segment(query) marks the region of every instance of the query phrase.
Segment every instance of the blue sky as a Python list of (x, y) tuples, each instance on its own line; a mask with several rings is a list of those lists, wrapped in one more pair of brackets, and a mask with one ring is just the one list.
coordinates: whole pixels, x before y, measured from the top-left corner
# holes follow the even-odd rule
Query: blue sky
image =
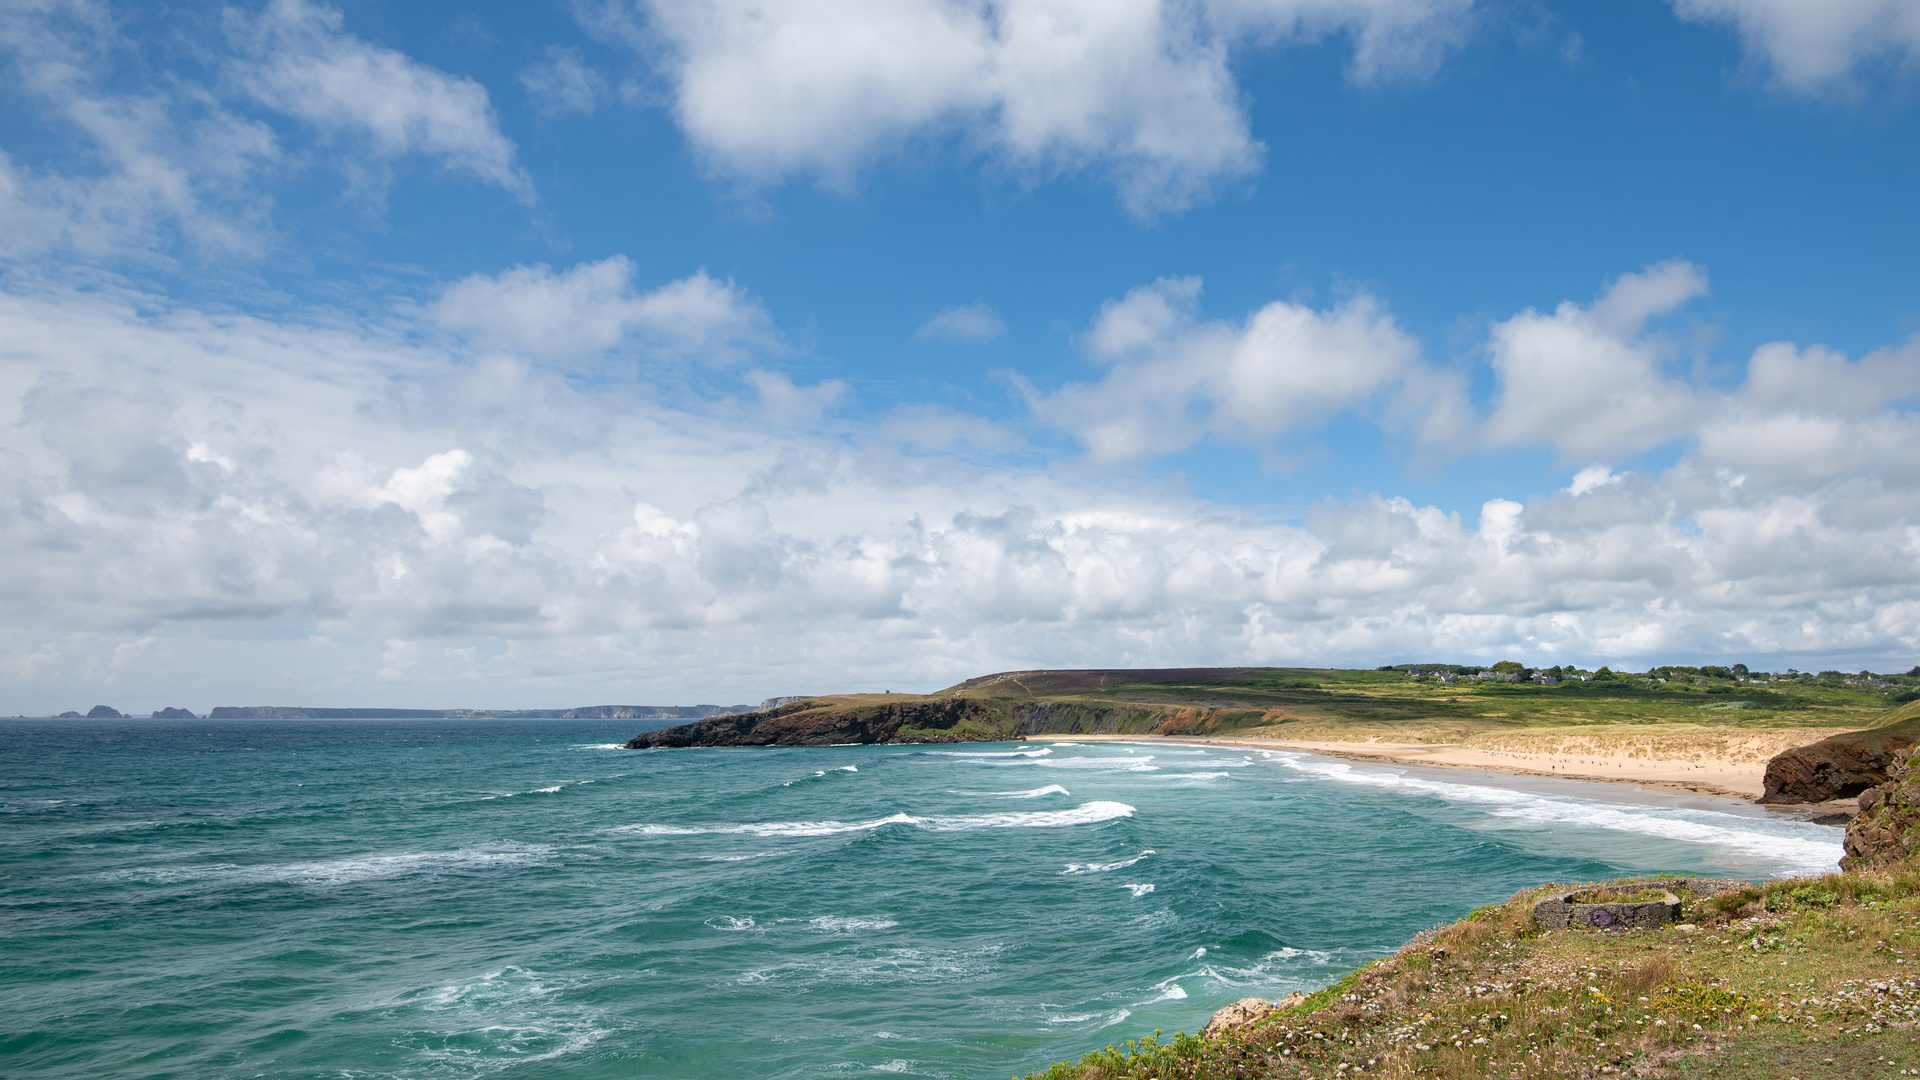
[(586, 0), (548, 12), (514, 4), (154, 5), (38, 0), (0, 12), (0, 395), (5, 397), (4, 711), (252, 702), (503, 706), (725, 699), (840, 688), (927, 689), (1008, 667), (1477, 660), (1905, 669), (1920, 658), (1920, 272), (1920, 12), (1903, 0), (1650, 0), (1628, 3), (1372, 0), (825, 2)]

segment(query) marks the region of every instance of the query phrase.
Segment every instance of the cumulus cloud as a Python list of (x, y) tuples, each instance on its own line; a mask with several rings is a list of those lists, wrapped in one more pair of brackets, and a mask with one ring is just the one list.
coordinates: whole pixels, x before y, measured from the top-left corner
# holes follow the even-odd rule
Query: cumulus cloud
[[(642, 382), (581, 382), (507, 352), (448, 348), (403, 326), (206, 313), (147, 294), (48, 287), (0, 295), (0, 404), (17, 422), (0, 429), (8, 483), (0, 492), (0, 681), (23, 707), (52, 707), (90, 683), (205, 705), (250, 700), (356, 703), (382, 677), (392, 704), (574, 704), (589, 700), (741, 700), (821, 684), (928, 688), (990, 670), (1035, 666), (1381, 662), (1415, 656), (1593, 662), (1736, 658), (1759, 664), (1909, 665), (1920, 640), (1920, 485), (1912, 439), (1916, 341), (1852, 359), (1813, 346), (1769, 345), (1713, 409), (1887, 427), (1893, 454), (1819, 457), (1819, 469), (1753, 458), (1762, 448), (1710, 434), (1662, 473), (1585, 466), (1556, 492), (1509, 492), (1457, 511), (1386, 494), (1326, 499), (1290, 522), (1094, 469), (1068, 472), (983, 422), (920, 405), (905, 409), (902, 424), (950, 429), (910, 453), (821, 416), (843, 387), (802, 387), (767, 365), (747, 373), (762, 402), (663, 401)], [(1404, 371), (1417, 352), (1374, 302), (1266, 308), (1235, 324), (1199, 318), (1195, 283), (1169, 279), (1113, 302), (1087, 333), (1088, 354), (1116, 370), (1200, 354), (1218, 387), (1187, 394), (1201, 421), (1248, 433), (1309, 424), (1326, 402), (1394, 399), (1380, 372)], [(1626, 335), (1694, 285), (1671, 267), (1621, 284), (1576, 313), (1589, 331)], [(566, 272), (482, 279), (539, 296)], [(1226, 409), (1219, 394), (1236, 383), (1280, 413)], [(1334, 363), (1372, 365), (1367, 379), (1315, 374)], [(1243, 350), (1266, 358), (1247, 375), (1232, 364)]]
[(1848, 85), (1863, 68), (1882, 61), (1908, 70), (1920, 62), (1920, 7), (1907, 0), (1671, 0), (1677, 14), (1687, 21), (1730, 24), (1739, 34), (1752, 60), (1765, 65), (1783, 87), (1800, 92), (1825, 91)]
[(1162, 279), (1106, 304), (1084, 339), (1089, 358), (1110, 370), (1099, 382), (1067, 385), (1049, 394), (1033, 394), (1029, 399), (1036, 416), (1079, 437), (1097, 462), (1123, 461), (1180, 450), (1210, 435), (1230, 442), (1261, 445), (1293, 433), (1317, 430), (1339, 414), (1379, 401), (1411, 381), (1449, 397), (1457, 388), (1422, 364), (1418, 342), (1404, 332), (1376, 299), (1363, 293), (1324, 311), (1283, 301), (1268, 304), (1239, 324), (1201, 318), (1199, 278)]
[(990, 341), (1004, 334), (1007, 328), (1004, 322), (989, 306), (981, 301), (943, 310), (920, 329), (916, 336), (923, 339), (975, 342)]
[(1488, 349), (1500, 385), (1483, 435), (1492, 445), (1549, 445), (1570, 456), (1641, 450), (1672, 440), (1698, 422), (1702, 404), (1691, 386), (1664, 373), (1672, 351), (1670, 343), (1646, 333), (1647, 321), (1707, 292), (1707, 275), (1692, 264), (1673, 260), (1618, 278), (1589, 306), (1564, 301), (1549, 315), (1529, 309), (1491, 327)]
[(765, 309), (731, 282), (718, 280), (701, 271), (646, 293), (639, 292), (633, 285), (634, 264), (623, 255), (556, 272), (544, 264), (517, 267), (495, 275), (473, 275), (445, 287), (427, 310), (431, 320), (482, 348), (505, 350), (532, 357), (568, 358), (639, 344), (666, 355), (724, 360), (738, 359), (743, 349), (772, 346), (777, 339)]
[(273, 0), (256, 18), (230, 11), (229, 23), (233, 38), (246, 55), (232, 63), (231, 76), (246, 93), (264, 105), (300, 119), (323, 131), (352, 139), (388, 158), (417, 154), (437, 159), (446, 168), (503, 188), (525, 202), (533, 199), (533, 184), (517, 164), (515, 146), (501, 133), (485, 87), (471, 79), (455, 76), (345, 32), (342, 12), (300, 0)]
[(865, 163), (917, 140), (959, 133), (1004, 165), (1027, 176), (1097, 169), (1114, 183), (1126, 208), (1139, 218), (1180, 211), (1220, 185), (1257, 170), (1263, 148), (1252, 138), (1228, 60), (1234, 46), (1301, 44), (1344, 33), (1356, 43), (1350, 77), (1361, 84), (1428, 74), (1463, 38), (1472, 0), (1214, 0), (1196, 5), (1159, 0), (1117, 4), (1082, 0), (911, 0), (905, 2), (708, 0), (692, 3), (608, 0), (591, 21), (661, 58), (680, 125), (717, 171), (755, 185), (806, 174), (844, 187)]

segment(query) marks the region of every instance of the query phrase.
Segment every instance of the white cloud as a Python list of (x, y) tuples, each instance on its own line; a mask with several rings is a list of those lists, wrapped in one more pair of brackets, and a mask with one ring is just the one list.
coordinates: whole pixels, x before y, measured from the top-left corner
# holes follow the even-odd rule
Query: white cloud
[(1372, 297), (1362, 294), (1324, 311), (1286, 302), (1269, 303), (1240, 324), (1205, 320), (1199, 314), (1200, 279), (1163, 279), (1106, 304), (1085, 339), (1089, 357), (1111, 369), (1100, 382), (1075, 384), (1029, 399), (1038, 418), (1076, 434), (1097, 461), (1121, 461), (1182, 449), (1211, 434), (1230, 442), (1263, 445), (1292, 433), (1318, 430), (1340, 413), (1369, 405), (1410, 379), (1454, 391), (1420, 362), (1419, 346)]
[(1749, 361), (1746, 382), (1699, 426), (1700, 458), (1731, 469), (1762, 472), (1775, 479), (1817, 484), (1848, 475), (1873, 475), (1904, 486), (1920, 485), (1920, 425), (1911, 413), (1898, 411), (1895, 404), (1920, 392), (1920, 335), (1900, 347), (1879, 349), (1856, 361), (1820, 346), (1801, 349), (1785, 342), (1760, 347)]
[(1495, 446), (1549, 444), (1564, 454), (1580, 456), (1645, 449), (1673, 439), (1700, 422), (1703, 403), (1690, 386), (1663, 373), (1671, 352), (1670, 344), (1645, 332), (1648, 319), (1671, 311), (1707, 291), (1706, 274), (1688, 263), (1673, 260), (1615, 280), (1589, 307), (1565, 301), (1550, 315), (1530, 309), (1490, 327), (1489, 353), (1500, 386), (1483, 436)]
[(1920, 62), (1920, 6), (1909, 0), (1671, 0), (1678, 16), (1689, 21), (1732, 24), (1755, 62), (1764, 61), (1780, 84), (1799, 92), (1823, 91), (1850, 84), (1863, 67), (1882, 61), (1909, 68)]
[(500, 132), (486, 89), (472, 79), (450, 74), (344, 32), (341, 11), (299, 0), (272, 0), (257, 18), (229, 12), (230, 31), (247, 58), (233, 62), (231, 76), (253, 99), (328, 132), (357, 139), (385, 158), (419, 154), (438, 159), (446, 168), (498, 186), (529, 203), (533, 198), (533, 184), (517, 164), (514, 144)]
[(55, 173), (19, 166), (0, 151), (0, 254), (19, 256), (54, 251), (147, 259), (176, 235), (203, 254), (259, 254), (268, 202), (255, 190), (262, 173), (274, 167), (282, 154), (273, 133), (263, 125), (235, 115), (192, 84), (166, 80), (151, 85), (127, 78), (122, 61), (135, 47), (122, 36), (105, 4), (80, 2), (0, 6), (0, 54), (8, 58), (8, 78), (54, 120), (83, 139), (83, 163), (68, 173)]
[(1356, 41), (1351, 77), (1360, 83), (1426, 75), (1464, 36), (1472, 0), (1222, 0), (1192, 4), (1158, 0), (787, 0), (700, 0), (690, 3), (608, 0), (594, 21), (654, 55), (663, 49), (678, 121), (716, 170), (755, 185), (804, 174), (845, 187), (864, 164), (919, 140), (960, 132), (1006, 167), (1028, 176), (1096, 169), (1113, 181), (1128, 212), (1142, 218), (1179, 211), (1218, 187), (1257, 170), (1263, 148), (1252, 139), (1228, 59), (1234, 46), (1305, 43), (1343, 32)]
[(967, 342), (983, 342), (992, 340), (1004, 334), (1007, 328), (1003, 320), (985, 302), (976, 302), (943, 310), (917, 332), (918, 338)]
[(746, 349), (772, 347), (777, 339), (765, 310), (731, 282), (717, 280), (702, 271), (642, 294), (632, 284), (634, 265), (623, 255), (555, 272), (545, 264), (517, 267), (496, 275), (473, 275), (447, 286), (427, 310), (437, 325), (461, 335), (481, 348), (504, 350), (531, 357), (574, 357), (635, 344), (668, 355), (733, 361)]
[(541, 61), (523, 69), (517, 77), (532, 98), (538, 111), (550, 116), (573, 114), (588, 116), (595, 111), (598, 98), (605, 93), (604, 80), (584, 62), (578, 51), (559, 46), (549, 46)]
[[(1228, 663), (1377, 663), (1417, 656), (1595, 662), (1717, 658), (1761, 664), (1909, 666), (1920, 647), (1920, 483), (1911, 440), (1883, 461), (1832, 457), (1819, 473), (1729, 458), (1708, 436), (1663, 474), (1590, 467), (1545, 496), (1512, 491), (1459, 514), (1382, 494), (1323, 500), (1300, 522), (1281, 522), (1122, 474), (1060, 469), (1027, 446), (997, 456), (986, 428), (954, 419), (966, 455), (937, 439), (909, 455), (820, 413), (836, 391), (760, 369), (747, 382), (759, 395), (666, 404), (642, 382), (581, 380), (501, 354), (442, 349), (393, 326), (206, 314), (147, 294), (41, 288), (0, 298), (0, 452), (9, 482), (0, 492), (0, 680), (19, 708), (52, 707), (113, 676), (124, 692), (197, 707), (251, 701), (357, 704), (382, 676), (386, 704), (575, 704), (596, 700), (750, 700), (785, 689), (931, 686), (1010, 667)], [(1193, 309), (1195, 285), (1174, 279), (1114, 302), (1087, 335), (1088, 352), (1119, 370), (1200, 349), (1219, 388), (1232, 384), (1236, 349), (1397, 369), (1411, 353), (1377, 307), (1268, 308), (1239, 323), (1207, 323)], [(1852, 361), (1815, 348), (1772, 347), (1720, 401), (1763, 415), (1911, 426), (1914, 342)], [(1580, 318), (1625, 334), (1666, 295), (1648, 277), (1615, 289)], [(1320, 380), (1309, 367), (1277, 378), (1258, 368), (1248, 393), (1348, 402), (1371, 382)], [(1252, 413), (1221, 413), (1211, 390), (1189, 395), (1203, 420), (1247, 429)], [(484, 279), (541, 296), (561, 273)], [(117, 648), (149, 638), (140, 659), (112, 667)]]

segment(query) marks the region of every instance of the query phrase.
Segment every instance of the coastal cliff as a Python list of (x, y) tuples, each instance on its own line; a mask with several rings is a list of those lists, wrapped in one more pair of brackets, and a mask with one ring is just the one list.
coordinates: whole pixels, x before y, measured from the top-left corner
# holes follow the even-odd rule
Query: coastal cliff
[(1013, 737), (1002, 720), (983, 702), (962, 698), (939, 700), (914, 699), (879, 703), (847, 702), (839, 698), (805, 699), (764, 710), (707, 719), (640, 735), (625, 745), (630, 749), (702, 746), (756, 746), (775, 745), (816, 746), (859, 743), (993, 741)]
[(944, 692), (938, 695), (845, 695), (802, 699), (768, 709), (711, 718), (640, 735), (626, 744), (629, 749), (688, 747), (1009, 741), (1040, 734), (1207, 734), (1230, 729), (1237, 720), (1266, 718), (1265, 712), (1150, 702), (1025, 699), (992, 694)]
[[(1652, 930), (1544, 929), (1532, 916), (1535, 903), (1569, 886), (1538, 886), (1415, 939), (1331, 986), (1272, 1004), (1252, 998), (1221, 1010), (1202, 1035), (1146, 1036), (1031, 1075), (1027, 1080), (1211, 1080), (1229, 1077), (1299, 1080), (1370, 1076), (1443, 1080), (1603, 1078), (1609, 1077), (1834, 1080), (1905, 1075), (1920, 1062), (1912, 1032), (1920, 1025), (1920, 976), (1908, 970), (1904, 937), (1920, 918), (1920, 873), (1911, 861), (1841, 874), (1779, 880), (1683, 899), (1682, 921)], [(1628, 880), (1612, 883), (1619, 890), (1647, 884)]]
[(1837, 734), (1811, 744), (1782, 752), (1769, 762), (1764, 777), (1765, 793), (1758, 801), (1768, 804), (1820, 803), (1859, 795), (1890, 780), (1890, 770), (1920, 745), (1920, 701), (1894, 709), (1868, 729)]

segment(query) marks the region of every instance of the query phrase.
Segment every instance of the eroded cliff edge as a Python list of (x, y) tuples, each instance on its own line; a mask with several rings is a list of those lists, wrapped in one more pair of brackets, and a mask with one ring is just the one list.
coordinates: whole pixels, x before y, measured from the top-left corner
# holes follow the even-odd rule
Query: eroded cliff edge
[(784, 745), (803, 746), (886, 743), (938, 743), (1018, 740), (1030, 734), (1176, 733), (1206, 727), (1214, 710), (1147, 703), (1088, 703), (964, 696), (910, 697), (903, 695), (865, 695), (812, 698), (761, 711), (709, 719), (640, 735), (626, 744), (629, 749)]
[(1768, 804), (1819, 803), (1858, 796), (1890, 780), (1892, 769), (1920, 746), (1920, 701), (1893, 710), (1868, 729), (1837, 734), (1814, 743), (1782, 752), (1769, 762), (1764, 779), (1765, 793), (1759, 801)]

